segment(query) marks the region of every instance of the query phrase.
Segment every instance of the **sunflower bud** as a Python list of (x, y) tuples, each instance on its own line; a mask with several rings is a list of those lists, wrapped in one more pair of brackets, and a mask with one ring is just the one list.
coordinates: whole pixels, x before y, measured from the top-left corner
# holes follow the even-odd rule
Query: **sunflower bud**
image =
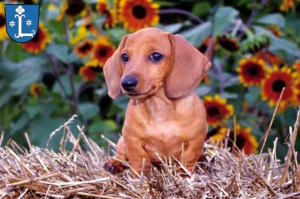
[(239, 41), (234, 37), (228, 34), (224, 34), (217, 36), (217, 43), (224, 49), (230, 52), (235, 52), (239, 50), (240, 49), (239, 45)]
[(243, 49), (242, 47), (242, 52), (247, 53), (247, 52), (254, 53), (258, 52), (259, 51), (268, 46), (269, 46), (270, 42), (271, 42), (271, 38), (266, 35), (259, 35), (261, 36), (257, 36), (252, 39), (243, 41), (242, 43)]

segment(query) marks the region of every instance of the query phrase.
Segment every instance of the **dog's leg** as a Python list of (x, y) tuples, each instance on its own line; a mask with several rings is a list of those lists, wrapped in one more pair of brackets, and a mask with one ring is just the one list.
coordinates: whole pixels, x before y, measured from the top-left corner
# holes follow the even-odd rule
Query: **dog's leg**
[(180, 155), (180, 160), (183, 165), (191, 172), (193, 172), (194, 167), (199, 158), (203, 153), (203, 147), (205, 139), (205, 136), (204, 136), (200, 134), (200, 135), (193, 139), (189, 141), (188, 142), (186, 147), (188, 147), (183, 151), (185, 152)]
[(150, 158), (148, 154), (145, 150), (141, 141), (137, 140), (135, 141), (130, 141), (127, 146), (127, 151), (128, 157), (127, 155), (131, 167), (136, 173), (141, 174), (142, 169), (143, 165), (143, 159), (145, 160), (144, 171), (143, 169), (144, 175), (147, 175), (149, 173), (151, 165)]
[(126, 168), (119, 160), (127, 161), (126, 160), (125, 149), (125, 145), (124, 141), (123, 136), (121, 136), (118, 142), (117, 147), (117, 153), (114, 157), (114, 158), (105, 163), (104, 168), (106, 170), (113, 174), (121, 172)]

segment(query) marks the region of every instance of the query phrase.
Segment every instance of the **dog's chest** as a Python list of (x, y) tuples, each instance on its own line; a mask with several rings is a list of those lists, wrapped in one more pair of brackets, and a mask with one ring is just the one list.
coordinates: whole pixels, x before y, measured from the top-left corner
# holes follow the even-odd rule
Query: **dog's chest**
[(160, 142), (161, 143), (180, 142), (181, 142), (184, 136), (183, 135), (184, 131), (184, 127), (183, 127), (176, 122), (168, 120), (164, 120), (166, 121), (149, 121), (145, 131), (147, 139)]
[(144, 145), (145, 149), (148, 153), (150, 155), (151, 159), (156, 159), (156, 155), (153, 153), (156, 152), (161, 155), (166, 156), (172, 156), (176, 157), (181, 154), (181, 149), (182, 143), (186, 142), (190, 139), (187, 135), (186, 131), (188, 130), (188, 127), (184, 127), (177, 123), (178, 122), (170, 121), (167, 120), (162, 122), (152, 121), (149, 122), (146, 129), (145, 130), (145, 134)]

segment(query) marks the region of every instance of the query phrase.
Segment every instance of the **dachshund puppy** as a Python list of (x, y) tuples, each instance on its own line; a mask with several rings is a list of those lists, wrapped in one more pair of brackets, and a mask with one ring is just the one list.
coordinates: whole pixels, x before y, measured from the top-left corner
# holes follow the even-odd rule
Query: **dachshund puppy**
[(152, 163), (160, 162), (156, 154), (157, 152), (161, 158), (168, 157), (175, 158), (183, 163), (189, 171), (192, 171), (194, 166), (198, 159), (202, 154), (202, 150), (207, 133), (206, 112), (203, 103), (193, 91), (198, 85), (202, 79), (204, 74), (211, 66), (209, 60), (192, 45), (179, 35), (174, 35), (155, 28), (145, 28), (132, 34), (124, 36), (118, 48), (109, 60), (108, 59), (104, 67), (104, 74), (108, 88), (108, 93), (111, 98), (116, 99), (123, 93), (129, 97), (130, 101), (127, 108), (122, 134), (117, 145), (117, 153), (113, 159), (107, 162), (104, 166), (105, 169), (112, 173), (120, 172), (125, 168), (118, 159), (129, 161), (130, 167), (140, 174), (144, 158), (145, 161), (144, 173), (147, 174)]

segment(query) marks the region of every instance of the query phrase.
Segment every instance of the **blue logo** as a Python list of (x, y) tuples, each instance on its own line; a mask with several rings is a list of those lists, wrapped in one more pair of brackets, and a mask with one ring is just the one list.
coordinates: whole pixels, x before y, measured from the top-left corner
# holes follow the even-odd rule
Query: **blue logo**
[(6, 29), (7, 33), (11, 39), (17, 42), (22, 43), (27, 42), (33, 39), (37, 33), (38, 29), (39, 21), (39, 5), (37, 4), (5, 4), (6, 27)]

